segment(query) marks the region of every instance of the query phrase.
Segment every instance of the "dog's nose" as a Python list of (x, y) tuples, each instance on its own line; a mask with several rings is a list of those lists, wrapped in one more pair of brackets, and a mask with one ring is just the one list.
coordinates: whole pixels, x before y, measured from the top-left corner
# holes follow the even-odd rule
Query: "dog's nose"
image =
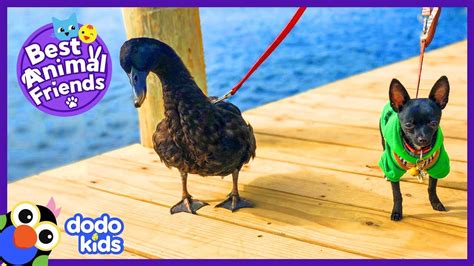
[(427, 144), (428, 142), (428, 140), (426, 138), (422, 137), (418, 137), (418, 142), (423, 145)]

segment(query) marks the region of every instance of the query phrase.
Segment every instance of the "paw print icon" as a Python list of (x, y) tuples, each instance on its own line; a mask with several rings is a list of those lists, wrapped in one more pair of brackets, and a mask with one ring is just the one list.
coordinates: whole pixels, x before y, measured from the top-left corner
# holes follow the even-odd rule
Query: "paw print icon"
[(67, 98), (65, 104), (71, 109), (73, 109), (77, 107), (78, 105), (78, 98), (74, 97), (75, 96), (71, 96)]

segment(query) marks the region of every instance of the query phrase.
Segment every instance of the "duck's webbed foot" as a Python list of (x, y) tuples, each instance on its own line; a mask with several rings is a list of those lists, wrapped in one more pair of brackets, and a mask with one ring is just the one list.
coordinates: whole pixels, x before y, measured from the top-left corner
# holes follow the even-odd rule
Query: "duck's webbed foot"
[(170, 213), (173, 214), (181, 212), (188, 212), (186, 213), (196, 214), (196, 211), (205, 206), (209, 204), (208, 203), (201, 201), (197, 200), (193, 200), (187, 189), (187, 175), (189, 175), (185, 172), (180, 172), (182, 180), (182, 200), (170, 208)]
[(170, 210), (171, 214), (173, 214), (183, 212), (191, 213), (192, 214), (196, 214), (196, 211), (205, 206), (209, 204), (208, 203), (201, 201), (197, 200), (193, 200), (191, 196), (189, 194), (188, 196), (184, 197), (181, 201), (174, 205)]
[(250, 208), (254, 207), (254, 203), (249, 200), (242, 198), (238, 195), (232, 195), (232, 193), (231, 193), (226, 200), (225, 200), (217, 205), (215, 206), (227, 209), (233, 212), (241, 208)]
[(233, 182), (233, 188), (231, 193), (229, 194), (227, 199), (215, 206), (218, 207), (225, 208), (232, 211), (233, 212), (241, 208), (249, 208), (254, 207), (254, 205), (251, 201), (244, 199), (239, 196), (238, 186), (238, 182), (239, 170), (235, 170), (232, 174)]

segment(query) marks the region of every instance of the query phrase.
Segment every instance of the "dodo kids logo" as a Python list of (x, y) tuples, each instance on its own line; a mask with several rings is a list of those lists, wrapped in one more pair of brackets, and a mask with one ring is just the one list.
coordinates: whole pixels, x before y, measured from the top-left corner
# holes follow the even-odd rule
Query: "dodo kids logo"
[(75, 13), (65, 20), (52, 18), (52, 23), (43, 26), (33, 33), (22, 46), (19, 55), (17, 65), (17, 74), (20, 87), (27, 99), (40, 110), (49, 114), (59, 116), (74, 116), (85, 112), (97, 104), (105, 94), (110, 83), (112, 72), (112, 65), (110, 55), (104, 41), (98, 36), (95, 26), (90, 24), (78, 24)]

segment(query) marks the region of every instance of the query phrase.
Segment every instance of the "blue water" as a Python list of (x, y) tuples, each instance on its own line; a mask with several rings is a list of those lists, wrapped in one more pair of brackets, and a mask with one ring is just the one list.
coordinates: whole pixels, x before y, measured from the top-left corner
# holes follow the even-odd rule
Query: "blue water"
[[(131, 90), (126, 76), (119, 66), (118, 54), (121, 44), (126, 40), (120, 9), (29, 9), (8, 9), (8, 180), (13, 180), (85, 158), (139, 141), (137, 114), (132, 103)], [(238, 94), (230, 100), (244, 110), (291, 95), (349, 76), (416, 55), (419, 51), (418, 40), (421, 26), (418, 8), (309, 8), (296, 27), (278, 49), (247, 82)], [(92, 110), (78, 117), (60, 118), (45, 114), (33, 107), (25, 98), (18, 87), (15, 69), (19, 48), (29, 35), (40, 26), (51, 22), (51, 16), (64, 18), (76, 11), (79, 23), (93, 23), (106, 43), (113, 57), (113, 80), (104, 99)], [(291, 8), (235, 8), (231, 9), (208, 8), (200, 10), (209, 95), (222, 95), (237, 82), (288, 21), (295, 9)], [(444, 8), (442, 14), (435, 39), (428, 51), (467, 38), (467, 11), (463, 8)]]

